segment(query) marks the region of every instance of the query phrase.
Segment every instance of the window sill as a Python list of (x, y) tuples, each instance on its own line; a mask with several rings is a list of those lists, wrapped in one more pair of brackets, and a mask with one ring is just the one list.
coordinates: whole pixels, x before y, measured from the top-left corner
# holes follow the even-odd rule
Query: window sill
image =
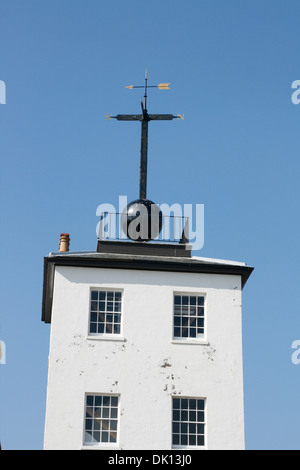
[(114, 446), (95, 445), (82, 445), (81, 450), (110, 450), (108, 451), (117, 450), (121, 450), (121, 449), (118, 445)]
[(176, 340), (174, 339), (170, 342), (173, 344), (180, 344), (193, 345), (197, 345), (208, 346), (209, 344), (210, 343), (206, 340), (202, 339), (198, 339), (192, 340), (193, 339), (181, 340), (182, 339)]
[(117, 335), (109, 335), (105, 336), (99, 335), (89, 335), (85, 338), (88, 340), (105, 341), (113, 341), (126, 342), (126, 340), (123, 336)]

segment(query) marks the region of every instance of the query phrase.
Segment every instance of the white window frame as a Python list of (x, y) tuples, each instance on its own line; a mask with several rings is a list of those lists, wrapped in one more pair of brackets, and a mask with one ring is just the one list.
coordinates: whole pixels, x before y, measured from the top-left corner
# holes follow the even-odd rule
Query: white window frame
[[(197, 397), (183, 396), (173, 395), (171, 403), (171, 445), (172, 449), (188, 449), (203, 450), (207, 449), (207, 398), (203, 397)], [(185, 420), (181, 421), (174, 420), (174, 414), (173, 416), (174, 408), (174, 399), (185, 400), (199, 400), (204, 401), (204, 409), (199, 411), (204, 413), (204, 421), (198, 421), (197, 410), (196, 413), (197, 419), (194, 421)], [(174, 423), (178, 423), (180, 429), (182, 423), (187, 425), (188, 432), (186, 433), (188, 437), (195, 434), (197, 442), (198, 433), (189, 433), (189, 425), (196, 425), (194, 426), (200, 425), (204, 427), (204, 433), (198, 434), (204, 437), (204, 445), (189, 445), (173, 444), (173, 438), (174, 434), (178, 434), (181, 438), (181, 430), (178, 433), (173, 431), (173, 427)], [(188, 412), (195, 410), (188, 407)], [(182, 408), (179, 409), (182, 411)]]
[[(120, 341), (125, 341), (122, 335), (123, 325), (123, 301), (124, 291), (119, 288), (92, 286), (90, 289), (89, 297), (88, 314), (88, 329), (87, 338), (92, 340), (95, 339), (109, 340)], [(108, 314), (115, 315), (120, 315), (120, 332), (118, 333), (96, 332), (91, 332), (91, 323), (96, 323), (91, 321), (92, 313), (100, 314), (102, 312), (92, 311), (92, 293), (93, 291), (109, 293), (117, 293), (121, 294), (120, 308), (121, 308), (120, 312), (110, 312), (106, 311), (102, 313), (105, 315), (105, 326), (106, 324), (106, 318)], [(98, 325), (100, 322), (97, 321), (96, 324)]]
[[(114, 449), (119, 447), (120, 425), (120, 398), (121, 400), (120, 394), (102, 393), (96, 393), (92, 392), (90, 393), (86, 393), (84, 397), (84, 408), (83, 431), (83, 448), (87, 449), (104, 448)], [(103, 408), (109, 409), (109, 416), (111, 412), (111, 408), (117, 408), (110, 406), (106, 407), (102, 405), (99, 407), (93, 406), (93, 415), (94, 413), (94, 408), (101, 408), (101, 414), (100, 421), (112, 421), (116, 422), (116, 430), (111, 430), (109, 425), (109, 430), (104, 429), (96, 430), (94, 428), (95, 423), (94, 418), (87, 418), (87, 397), (91, 395), (94, 399), (95, 404), (95, 397), (102, 397), (116, 398), (118, 399), (117, 414), (117, 418), (104, 417), (102, 418), (103, 412)], [(106, 432), (110, 435), (110, 431), (116, 432), (116, 442), (106, 442), (102, 441), (98, 442), (90, 442), (86, 440), (86, 432), (88, 431), (86, 427), (86, 421), (88, 420), (92, 421), (92, 432), (100, 432), (98, 433)], [(101, 423), (99, 427), (101, 428)]]
[[(179, 344), (197, 344), (208, 345), (207, 338), (207, 295), (205, 292), (175, 291), (173, 292), (172, 307), (172, 343)], [(175, 336), (175, 327), (178, 325), (175, 325), (175, 317), (179, 317), (175, 315), (175, 296), (190, 297), (204, 297), (204, 302), (203, 306), (204, 310), (203, 321), (203, 326), (204, 332), (199, 336), (193, 337), (189, 336), (185, 337), (180, 336), (180, 337)], [(179, 316), (182, 318), (184, 315)], [(196, 319), (202, 317), (196, 317)]]

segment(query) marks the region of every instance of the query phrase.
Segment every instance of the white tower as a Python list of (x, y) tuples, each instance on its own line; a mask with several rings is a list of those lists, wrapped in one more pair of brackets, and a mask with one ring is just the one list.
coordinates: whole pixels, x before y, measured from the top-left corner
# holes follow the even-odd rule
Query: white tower
[[(115, 240), (102, 239), (100, 232), (96, 252), (69, 252), (68, 234), (63, 234), (59, 252), (49, 254), (44, 260), (44, 278), (42, 320), (51, 324), (50, 350), (44, 444), (45, 449), (153, 450), (184, 449), (244, 449), (243, 363), (242, 358), (242, 290), (253, 269), (244, 263), (194, 257), (185, 236), (178, 242), (139, 239)], [(141, 166), (145, 171), (145, 119), (150, 118), (145, 107), (139, 119), (142, 123)], [(138, 202), (147, 206), (145, 179), (141, 185), (143, 193)], [(127, 220), (128, 224), (133, 220), (131, 204)], [(159, 225), (160, 216), (156, 214), (155, 222)]]

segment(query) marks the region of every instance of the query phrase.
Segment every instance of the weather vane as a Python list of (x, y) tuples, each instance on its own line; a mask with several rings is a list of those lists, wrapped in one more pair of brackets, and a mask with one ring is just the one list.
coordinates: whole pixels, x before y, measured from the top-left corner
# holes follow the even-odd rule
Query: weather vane
[(115, 116), (107, 115), (107, 119), (116, 119), (119, 121), (141, 121), (141, 140), (140, 163), (140, 189), (139, 194), (140, 200), (147, 200), (147, 174), (148, 152), (148, 123), (151, 121), (161, 121), (165, 120), (168, 121), (179, 118), (184, 119), (184, 115), (160, 114), (148, 114), (147, 105), (147, 92), (148, 88), (157, 88), (161, 90), (169, 90), (170, 83), (161, 83), (157, 85), (148, 85), (147, 74), (147, 69), (145, 75), (145, 84), (142, 86), (137, 86), (131, 85), (125, 87), (131, 90), (137, 88), (144, 88), (144, 103), (141, 99), (142, 114), (125, 115), (121, 114)]

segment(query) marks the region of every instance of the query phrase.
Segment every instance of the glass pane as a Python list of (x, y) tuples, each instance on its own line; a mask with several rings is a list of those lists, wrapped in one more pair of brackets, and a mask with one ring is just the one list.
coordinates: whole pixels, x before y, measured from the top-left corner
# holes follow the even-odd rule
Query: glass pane
[(95, 396), (95, 405), (96, 407), (100, 407), (102, 403), (102, 396)]
[(114, 311), (117, 312), (121, 312), (121, 304), (120, 302), (116, 302), (115, 305)]
[(192, 338), (196, 338), (196, 328), (190, 328), (190, 331), (189, 336)]
[(120, 334), (120, 326), (121, 325), (117, 324), (115, 325), (114, 326), (114, 332), (113, 330), (114, 334)]
[(97, 323), (91, 323), (90, 326), (90, 333), (96, 333), (97, 331)]
[(205, 400), (201, 399), (198, 399), (197, 402), (197, 406), (198, 410), (204, 410), (205, 408)]
[(175, 296), (174, 299), (174, 304), (177, 305), (181, 305), (181, 296)]
[(104, 407), (102, 410), (102, 417), (105, 418), (109, 418), (109, 408)]
[(182, 434), (181, 437), (181, 445), (187, 445), (188, 443), (187, 435)]
[(189, 426), (189, 434), (196, 434), (196, 424), (194, 423), (190, 423)]
[(93, 406), (94, 401), (94, 397), (89, 395), (87, 397), (87, 405), (89, 406)]
[(98, 314), (94, 312), (95, 313), (91, 313), (91, 322), (97, 322), (97, 320)]
[(110, 430), (112, 430), (116, 431), (117, 429), (117, 420), (111, 420), (110, 423)]
[(195, 410), (196, 408), (196, 403), (197, 405), (196, 400), (197, 399), (190, 399), (189, 402), (189, 407), (191, 410)]
[(180, 409), (180, 399), (176, 398), (174, 398), (173, 401), (173, 409)]
[(174, 422), (172, 426), (173, 433), (179, 433), (179, 429), (180, 425), (179, 422)]
[(203, 317), (204, 317), (204, 307), (200, 307), (196, 308), (198, 309), (198, 316)]
[(104, 325), (103, 323), (99, 323), (98, 326), (98, 333), (103, 334), (104, 332)]
[(198, 300), (198, 305), (204, 305), (204, 297), (202, 296), (197, 298)]
[(201, 423), (202, 422), (204, 422), (204, 412), (200, 411), (202, 412), (198, 412), (197, 415), (197, 421)]
[(181, 402), (181, 408), (184, 409), (188, 409), (189, 407), (189, 400), (187, 399), (182, 399)]
[(189, 414), (189, 419), (191, 422), (195, 422), (196, 420), (196, 411), (190, 411)]
[(180, 421), (180, 411), (178, 410), (174, 410), (173, 413), (173, 420), (176, 421)]
[(190, 299), (190, 305), (196, 305), (196, 297), (195, 296), (191, 296)]
[(179, 435), (177, 434), (173, 434), (173, 445), (179, 445)]
[(114, 299), (114, 292), (107, 292), (107, 300), (109, 301), (113, 301)]
[(180, 425), (181, 433), (182, 434), (187, 434), (188, 430), (188, 425), (187, 423), (183, 423)]
[(94, 441), (99, 442), (100, 442), (100, 433), (99, 431), (95, 431), (93, 434)]
[(101, 420), (97, 419), (95, 420), (94, 421), (94, 430), (96, 431), (100, 431), (100, 421)]
[(86, 431), (92, 430), (92, 426), (93, 420), (91, 419), (86, 419), (85, 429), (88, 430)]
[(110, 397), (108, 396), (104, 396), (102, 397), (103, 399), (103, 406), (110, 406)]
[(110, 412), (110, 416), (111, 418), (115, 418), (115, 420), (118, 416), (118, 408), (111, 408)]
[(103, 292), (99, 292), (99, 299), (101, 300), (105, 300), (106, 296), (106, 293), (102, 291)]
[(110, 442), (111, 442), (115, 443), (117, 438), (117, 436), (116, 432), (111, 432), (109, 438)]
[(204, 434), (204, 426), (206, 425), (202, 424), (197, 424), (197, 434), (205, 435)]
[(197, 439), (197, 445), (200, 446), (204, 446), (205, 442), (204, 440), (204, 436), (198, 436)]
[(119, 292), (115, 292), (115, 301), (121, 301), (121, 293)]
[(107, 314), (106, 319), (106, 320), (108, 323), (112, 323), (113, 321), (113, 315), (111, 314)]
[(98, 291), (92, 291), (91, 294), (91, 300), (98, 300)]
[(118, 397), (111, 397), (111, 406), (113, 407), (117, 407), (118, 405)]
[(98, 302), (96, 301), (92, 301), (91, 304), (91, 311), (97, 311), (98, 309)]
[(118, 414), (118, 409), (116, 408), (111, 408), (111, 412), (110, 417), (113, 418), (117, 418)]
[(186, 305), (185, 306), (189, 305), (189, 297), (187, 296), (182, 296), (182, 305)]
[(101, 437), (102, 438), (101, 441), (104, 442), (108, 442), (108, 432), (104, 431), (103, 430)]
[(189, 435), (189, 445), (191, 446), (195, 446), (196, 444), (196, 435)]
[(188, 411), (181, 411), (181, 421), (188, 421)]
[(177, 329), (175, 326), (174, 331), (174, 337), (181, 337), (180, 330), (181, 329), (177, 327)]
[(104, 312), (105, 310), (105, 302), (101, 301), (100, 303), (99, 301), (99, 311)]

